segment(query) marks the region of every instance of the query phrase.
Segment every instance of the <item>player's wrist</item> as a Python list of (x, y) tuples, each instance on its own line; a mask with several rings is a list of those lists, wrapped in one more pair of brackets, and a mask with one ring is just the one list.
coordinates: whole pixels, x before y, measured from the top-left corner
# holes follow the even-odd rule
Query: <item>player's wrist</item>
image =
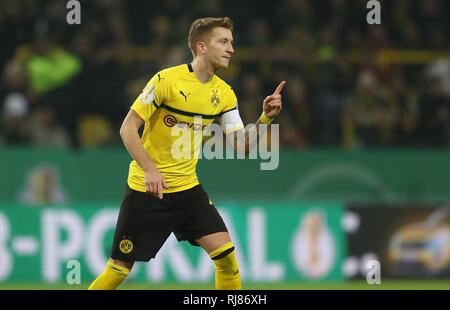
[(263, 111), (260, 117), (259, 118), (259, 122), (262, 124), (268, 124), (272, 123), (275, 118), (271, 118), (266, 116), (265, 112)]
[(152, 164), (147, 165), (145, 168), (143, 168), (144, 173), (149, 174), (153, 174), (158, 171), (156, 165)]

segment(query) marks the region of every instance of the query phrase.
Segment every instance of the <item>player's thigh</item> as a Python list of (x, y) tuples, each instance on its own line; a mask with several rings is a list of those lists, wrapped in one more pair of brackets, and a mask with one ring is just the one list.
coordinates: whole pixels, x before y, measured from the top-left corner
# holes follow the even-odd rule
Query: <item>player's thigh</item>
[(225, 244), (229, 242), (231, 242), (231, 240), (230, 236), (228, 232), (218, 232), (216, 233), (211, 234), (204, 236), (203, 236), (197, 239), (195, 239), (195, 242), (201, 246), (207, 253), (209, 253), (215, 250)]
[(175, 235), (179, 241), (187, 240), (193, 245), (197, 246), (201, 245), (194, 240), (202, 239), (201, 241), (208, 249), (215, 244), (221, 243), (224, 240), (229, 240), (228, 230), (219, 212), (211, 202), (207, 194), (200, 185), (199, 185), (183, 193), (181, 197), (182, 201), (177, 207), (177, 224), (174, 230)]
[(130, 263), (136, 261), (147, 261), (155, 256), (171, 233), (172, 229), (175, 225), (173, 213), (171, 206), (159, 199), (149, 194), (132, 190), (128, 187), (122, 202), (115, 230), (111, 254), (112, 259)]

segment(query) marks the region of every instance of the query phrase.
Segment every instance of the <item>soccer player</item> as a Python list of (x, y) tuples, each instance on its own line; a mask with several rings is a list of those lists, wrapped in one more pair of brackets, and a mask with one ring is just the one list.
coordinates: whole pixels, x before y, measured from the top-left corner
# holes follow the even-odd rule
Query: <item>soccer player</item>
[[(214, 73), (220, 68), (227, 68), (234, 52), (233, 45), (233, 24), (230, 18), (207, 18), (194, 20), (189, 32), (188, 44), (193, 54), (193, 62), (165, 69), (153, 76), (134, 103), (124, 120), (120, 132), (123, 142), (133, 159), (130, 165), (127, 185), (120, 209), (113, 242), (111, 256), (104, 271), (91, 285), (89, 289), (115, 289), (128, 275), (135, 261), (148, 261), (154, 257), (172, 232), (179, 241), (188, 240), (191, 244), (202, 247), (209, 255), (215, 266), (216, 289), (241, 289), (240, 275), (232, 241), (223, 220), (199, 182), (196, 173), (198, 157), (175, 159), (172, 153), (172, 145), (178, 137), (171, 134), (173, 126), (180, 126), (193, 133), (198, 127), (194, 126), (194, 117), (201, 116), (202, 123), (201, 127), (210, 124), (218, 117), (228, 139), (236, 139), (236, 132), (245, 130), (237, 108), (237, 99), (232, 88)], [(266, 97), (263, 102), (263, 111), (256, 124), (269, 124), (280, 112), (282, 105), (280, 93), (286, 82), (282, 81), (272, 95)], [(247, 148), (251, 139), (249, 134), (244, 134)], [(143, 137), (139, 136), (138, 129), (144, 125)]]

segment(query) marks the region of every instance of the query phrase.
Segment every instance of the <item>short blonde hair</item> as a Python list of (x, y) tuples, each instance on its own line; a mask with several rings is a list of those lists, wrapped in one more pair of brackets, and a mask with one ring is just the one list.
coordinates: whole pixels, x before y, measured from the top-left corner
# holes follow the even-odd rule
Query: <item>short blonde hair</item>
[(205, 35), (210, 33), (214, 28), (221, 27), (226, 28), (233, 31), (233, 21), (228, 17), (212, 18), (214, 17), (205, 17), (207, 18), (196, 19), (192, 24), (189, 31), (188, 42), (189, 46), (192, 51), (193, 55), (196, 56), (196, 45), (200, 40), (204, 38)]

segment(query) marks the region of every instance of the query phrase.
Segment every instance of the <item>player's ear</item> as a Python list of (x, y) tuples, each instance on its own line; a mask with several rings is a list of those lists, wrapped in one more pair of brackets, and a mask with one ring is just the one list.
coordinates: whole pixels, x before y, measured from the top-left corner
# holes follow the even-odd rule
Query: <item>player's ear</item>
[(200, 41), (198, 42), (197, 43), (197, 48), (198, 54), (202, 54), (202, 55), (206, 53), (206, 43), (201, 41)]

